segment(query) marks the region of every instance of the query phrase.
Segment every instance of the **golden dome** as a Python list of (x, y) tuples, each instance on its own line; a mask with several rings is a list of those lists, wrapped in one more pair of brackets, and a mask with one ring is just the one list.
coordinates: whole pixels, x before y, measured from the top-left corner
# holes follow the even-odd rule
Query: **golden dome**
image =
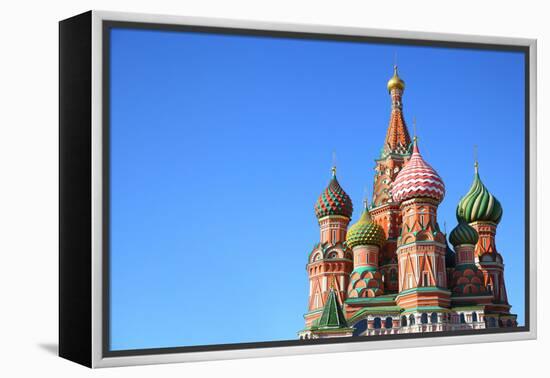
[(405, 87), (405, 83), (404, 82), (398, 75), (397, 69), (397, 65), (395, 65), (394, 68), (394, 74), (392, 78), (388, 81), (387, 85), (388, 91), (392, 92), (390, 91), (393, 89), (399, 89), (403, 91)]

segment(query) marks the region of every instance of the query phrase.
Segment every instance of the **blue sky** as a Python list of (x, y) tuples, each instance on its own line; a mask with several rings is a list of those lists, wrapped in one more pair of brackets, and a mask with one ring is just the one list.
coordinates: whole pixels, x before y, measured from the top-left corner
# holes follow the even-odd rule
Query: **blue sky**
[(319, 238), (313, 204), (330, 179), (332, 152), (336, 151), (339, 182), (352, 198), (355, 208), (352, 223), (358, 218), (365, 186), (372, 193), (374, 161), (382, 146), (390, 115), (390, 100), (386, 88), (396, 54), (401, 77), (405, 80), (404, 111), (411, 133), (412, 118), (416, 116), (419, 145), (424, 158), (440, 173), (448, 192), (439, 209), (439, 223), (446, 221), (448, 232), (456, 225), (454, 212), (460, 197), (467, 192), (473, 179), (473, 144), (479, 145), (480, 174), (484, 183), (503, 205), (504, 213), (497, 235), (497, 246), (504, 259), (508, 297), (522, 325), (524, 321), (524, 102), (523, 55), (519, 53), (342, 42), (124, 29), (111, 30), (111, 345), (113, 350), (295, 339), (304, 324), (302, 316), (307, 306), (308, 282), (305, 267), (308, 253)]

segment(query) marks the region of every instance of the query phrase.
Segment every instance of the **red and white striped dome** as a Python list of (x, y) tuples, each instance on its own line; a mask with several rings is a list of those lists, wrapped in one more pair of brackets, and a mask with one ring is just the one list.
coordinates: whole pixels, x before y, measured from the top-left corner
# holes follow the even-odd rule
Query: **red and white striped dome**
[(410, 159), (399, 173), (393, 182), (392, 191), (392, 197), (395, 202), (401, 202), (413, 198), (423, 197), (431, 198), (441, 202), (445, 194), (445, 186), (442, 179), (434, 169), (424, 160), (420, 154), (415, 140), (412, 154)]

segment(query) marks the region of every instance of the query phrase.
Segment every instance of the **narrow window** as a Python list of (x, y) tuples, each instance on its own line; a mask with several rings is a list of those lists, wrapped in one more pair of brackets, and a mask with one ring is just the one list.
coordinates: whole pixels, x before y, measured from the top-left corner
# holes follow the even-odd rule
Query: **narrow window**
[(427, 324), (428, 322), (428, 315), (426, 313), (422, 313), (421, 316), (421, 323), (423, 324)]
[(401, 325), (402, 327), (406, 327), (407, 325), (407, 320), (406, 316), (402, 316), (401, 319)]
[(428, 272), (423, 272), (423, 286), (429, 286), (429, 276)]
[(381, 327), (381, 319), (378, 317), (377, 316), (374, 320), (374, 328), (376, 329), (380, 329)]
[(385, 328), (387, 329), (391, 329), (393, 325), (392, 326), (393, 321), (391, 317), (387, 317), (385, 320)]
[(461, 313), (460, 316), (460, 322), (461, 324), (465, 324), (466, 322), (464, 313)]
[(438, 317), (437, 313), (433, 312), (430, 317), (430, 320), (432, 324), (434, 324), (438, 323)]
[(478, 317), (476, 312), (473, 312), (472, 315), (472, 322), (478, 322)]
[(415, 323), (415, 319), (413, 314), (412, 313), (409, 317), (409, 323), (410, 325), (414, 325)]
[(444, 284), (443, 274), (444, 273), (440, 272), (438, 274), (438, 286), (442, 287), (446, 286)]

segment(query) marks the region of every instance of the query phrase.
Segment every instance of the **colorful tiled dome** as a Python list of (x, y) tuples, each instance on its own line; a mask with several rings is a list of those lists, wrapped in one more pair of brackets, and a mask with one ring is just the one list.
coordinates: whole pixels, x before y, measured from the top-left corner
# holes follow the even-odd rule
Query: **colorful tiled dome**
[(457, 246), (466, 244), (475, 245), (479, 238), (479, 236), (476, 230), (464, 221), (460, 221), (458, 225), (451, 231), (449, 239), (453, 246)]
[(489, 221), (497, 224), (500, 222), (503, 212), (501, 204), (488, 190), (482, 182), (479, 176), (477, 163), (476, 162), (474, 180), (470, 189), (466, 195), (461, 199), (457, 207), (456, 214), (458, 221), (462, 220), (468, 223), (480, 221)]
[(351, 199), (348, 195), (342, 188), (337, 180), (334, 167), (332, 178), (328, 186), (319, 197), (314, 207), (317, 218), (321, 218), (330, 215), (339, 215), (351, 218), (353, 207)]
[(384, 244), (385, 240), (384, 230), (378, 225), (372, 222), (370, 215), (366, 206), (365, 207), (359, 220), (348, 229), (346, 237), (346, 243), (351, 248), (361, 245), (374, 245), (380, 247)]
[(409, 199), (421, 197), (424, 198), (431, 198), (439, 202), (443, 200), (445, 193), (445, 186), (442, 179), (438, 174), (420, 155), (416, 140), (415, 140), (412, 154), (410, 159), (399, 173), (393, 182), (392, 191), (392, 197), (395, 202), (401, 202)]
[(483, 273), (473, 264), (468, 264), (464, 265), (460, 265), (456, 267), (452, 274), (451, 281), (451, 286), (453, 295), (461, 296), (470, 295), (474, 296), (479, 295), (483, 295), (487, 293), (487, 290), (483, 283), (484, 279)]
[(379, 296), (383, 294), (384, 286), (381, 273), (369, 267), (361, 267), (353, 271), (350, 276), (350, 282), (348, 288), (348, 298), (362, 298)]

